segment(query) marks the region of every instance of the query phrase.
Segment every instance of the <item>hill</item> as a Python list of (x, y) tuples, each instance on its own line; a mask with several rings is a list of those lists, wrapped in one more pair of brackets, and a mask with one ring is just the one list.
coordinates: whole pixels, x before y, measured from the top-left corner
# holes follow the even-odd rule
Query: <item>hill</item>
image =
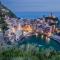
[(2, 12), (4, 15), (8, 15), (8, 16), (16, 18), (16, 15), (9, 9), (0, 2), (0, 16)]

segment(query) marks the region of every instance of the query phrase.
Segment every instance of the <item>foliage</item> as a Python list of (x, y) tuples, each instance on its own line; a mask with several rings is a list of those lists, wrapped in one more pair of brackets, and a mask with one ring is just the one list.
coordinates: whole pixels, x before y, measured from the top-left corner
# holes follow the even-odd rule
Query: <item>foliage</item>
[(3, 32), (8, 29), (7, 26), (8, 26), (6, 22), (3, 20), (5, 19), (1, 17), (0, 22), (0, 27), (2, 28)]
[[(20, 48), (15, 47), (15, 49), (13, 46), (13, 48), (6, 51), (0, 52), (0, 57), (2, 57), (7, 60), (7, 59), (11, 59), (11, 60), (15, 58), (20, 58), (18, 60), (21, 58), (23, 59), (21, 60), (60, 60), (60, 52), (58, 51), (53, 50), (55, 49), (45, 48), (39, 48), (38, 50), (38, 48), (34, 46), (33, 48), (32, 46), (32, 49), (25, 50), (27, 49), (24, 50)], [(35, 47), (36, 49), (37, 50), (34, 49)]]

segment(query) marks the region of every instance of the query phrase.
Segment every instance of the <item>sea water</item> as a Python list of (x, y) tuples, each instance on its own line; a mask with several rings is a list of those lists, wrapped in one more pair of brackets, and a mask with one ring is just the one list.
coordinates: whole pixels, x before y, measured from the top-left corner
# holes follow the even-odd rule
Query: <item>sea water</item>
[(34, 36), (30, 36), (28, 37), (23, 39), (21, 43), (21, 41), (19, 41), (19, 45), (24, 44), (34, 44), (38, 46), (39, 47), (49, 48), (50, 47), (54, 48), (56, 50), (60, 50), (60, 43), (59, 43), (56, 41), (52, 39), (50, 39), (49, 43), (48, 40), (42, 39), (39, 35), (38, 37)]
[[(51, 12), (18, 12), (14, 13), (17, 14), (15, 15), (21, 18), (29, 18), (33, 19), (38, 18), (45, 16), (50, 16), (51, 14)], [(52, 12), (52, 15), (58, 17), (60, 20), (60, 12)]]

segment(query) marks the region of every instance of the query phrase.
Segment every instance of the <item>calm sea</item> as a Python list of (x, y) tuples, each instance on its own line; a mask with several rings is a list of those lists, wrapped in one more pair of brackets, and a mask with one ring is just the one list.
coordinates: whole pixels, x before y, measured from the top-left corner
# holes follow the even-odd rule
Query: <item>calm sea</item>
[(21, 41), (19, 41), (19, 45), (24, 44), (36, 44), (38, 46), (44, 48), (42, 47), (47, 48), (51, 47), (58, 51), (60, 51), (60, 43), (59, 43), (52, 39), (49, 40), (51, 41), (46, 40), (41, 38), (41, 36), (35, 37), (37, 36), (30, 36), (25, 38)]
[[(45, 16), (50, 16), (51, 14), (51, 12), (17, 12), (15, 13), (18, 17), (23, 18), (37, 18)], [(60, 12), (52, 12), (52, 15), (55, 16), (57, 16), (60, 20)]]

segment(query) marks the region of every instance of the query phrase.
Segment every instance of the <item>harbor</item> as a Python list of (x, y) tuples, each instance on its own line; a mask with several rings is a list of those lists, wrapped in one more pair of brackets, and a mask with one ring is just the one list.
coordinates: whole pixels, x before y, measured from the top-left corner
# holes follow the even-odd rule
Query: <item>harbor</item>
[(59, 8), (60, 3), (59, 3), (60, 1), (56, 0), (18, 0), (20, 1), (14, 0), (0, 0), (0, 60), (60, 60), (60, 6)]
[[(5, 21), (7, 22), (8, 26), (8, 28), (10, 29), (6, 30), (5, 35), (5, 37), (8, 37), (10, 41), (17, 41), (21, 38), (19, 37), (23, 36), (21, 37), (26, 36), (24, 37), (29, 36), (36, 35), (36, 36), (40, 35), (41, 37), (46, 39), (46, 40), (50, 39), (50, 37), (57, 33), (59, 33), (59, 28), (55, 27), (57, 26), (59, 22), (58, 23), (58, 18), (53, 16), (51, 13), (51, 16), (40, 18), (35, 19), (35, 21), (33, 18), (33, 22), (31, 19), (20, 19), (14, 18), (10, 18), (7, 16), (5, 16)], [(8, 19), (7, 20), (7, 18), (8, 18)]]
[(18, 46), (23, 45), (31, 44), (32, 46), (32, 44), (38, 46), (39, 48), (43, 47), (41, 48), (49, 48), (50, 47), (58, 51), (60, 51), (60, 43), (59, 43), (53, 39), (50, 39), (50, 41), (48, 41), (44, 39), (43, 39), (40, 37), (38, 36), (37, 38), (35, 35), (31, 36), (30, 36), (26, 38), (22, 39), (23, 40), (18, 42)]
[[(9, 9), (6, 9), (7, 8), (1, 7), (1, 9), (0, 9), (0, 30), (2, 32), (2, 34), (0, 34), (2, 37), (0, 38), (2, 40), (5, 41), (6, 44), (10, 44), (10, 45), (15, 43), (23, 43), (25, 41), (25, 42), (28, 42), (25, 39), (28, 38), (29, 43), (31, 40), (35, 40), (30, 43), (33, 43), (34, 44), (34, 41), (38, 40), (37, 41), (40, 40), (39, 42), (37, 42), (38, 45), (40, 45), (41, 43), (39, 43), (40, 41), (44, 41), (43, 43), (46, 41), (47, 43), (45, 43), (49, 45), (48, 43), (50, 43), (51, 42), (52, 43), (52, 40), (55, 42), (53, 44), (57, 44), (57, 46), (60, 46), (60, 44), (57, 44), (57, 42), (60, 43), (60, 37), (59, 38), (57, 34), (60, 33), (60, 20), (59, 17), (56, 16), (55, 15), (53, 15), (53, 12), (50, 13), (49, 15), (42, 15), (36, 18), (23, 18), (21, 17), (19, 18), (15, 16), (14, 14), (12, 13), (13, 16), (7, 14), (11, 13)], [(36, 36), (34, 38), (30, 39), (30, 37)], [(0, 3), (1, 5), (2, 6), (2, 3)], [(38, 37), (40, 37), (39, 39)], [(55, 41), (57, 41), (56, 43)], [(50, 39), (53, 38), (53, 39)], [(36, 38), (34, 39), (34, 38)], [(30, 41), (29, 40), (30, 39)], [(41, 14), (41, 13), (40, 13)], [(47, 14), (47, 13), (46, 14)], [(57, 35), (57, 36), (56, 35)], [(56, 37), (55, 37), (56, 36)], [(58, 38), (58, 39), (57, 38)], [(44, 45), (44, 44), (43, 45)]]

